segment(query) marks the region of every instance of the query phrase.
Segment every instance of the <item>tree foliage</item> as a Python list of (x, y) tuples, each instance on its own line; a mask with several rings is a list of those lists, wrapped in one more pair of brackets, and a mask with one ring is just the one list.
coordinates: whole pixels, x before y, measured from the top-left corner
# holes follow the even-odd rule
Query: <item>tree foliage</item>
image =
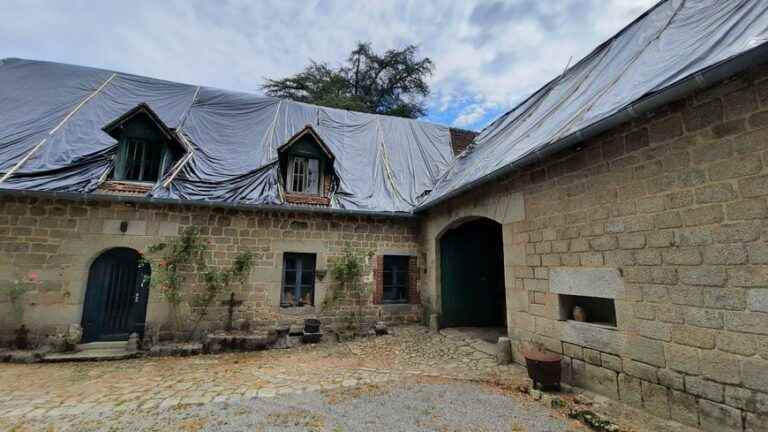
[(370, 43), (361, 43), (351, 52), (344, 65), (334, 68), (325, 63), (312, 62), (302, 71), (290, 77), (279, 79), (267, 79), (262, 88), (266, 95), (319, 105), (350, 110), (411, 118), (422, 117), (426, 112), (425, 98), (429, 95), (430, 91), (427, 81), (434, 69), (433, 61), (427, 57), (421, 58), (417, 56), (418, 46), (410, 45), (398, 50), (394, 49), (388, 50), (381, 54), (374, 52)]

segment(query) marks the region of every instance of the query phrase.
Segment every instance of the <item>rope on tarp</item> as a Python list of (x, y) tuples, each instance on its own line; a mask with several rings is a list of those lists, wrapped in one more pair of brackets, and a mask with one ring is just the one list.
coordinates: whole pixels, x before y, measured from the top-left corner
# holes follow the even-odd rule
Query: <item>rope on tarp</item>
[(10, 177), (46, 143), (48, 138), (54, 134), (76, 113), (89, 101), (94, 97), (108, 84), (117, 76), (117, 73), (112, 73), (110, 77), (93, 92), (78, 104), (63, 120), (49, 132), (48, 137), (43, 139), (28, 153), (7, 172), (0, 178), (0, 183), (2, 183)]

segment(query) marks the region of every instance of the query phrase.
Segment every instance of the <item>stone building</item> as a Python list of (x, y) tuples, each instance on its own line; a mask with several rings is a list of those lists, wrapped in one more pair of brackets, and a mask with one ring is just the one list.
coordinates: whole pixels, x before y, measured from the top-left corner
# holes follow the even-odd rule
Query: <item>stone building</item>
[[(364, 275), (367, 317), (399, 322), (424, 320), (440, 326), (503, 326), (512, 340), (515, 361), (524, 363), (523, 352), (536, 348), (561, 353), (566, 381), (704, 430), (766, 431), (768, 411), (768, 64), (760, 24), (768, 19), (767, 5), (760, 2), (661, 2), (576, 65), (489, 126), (466, 147), (466, 132), (413, 122), (272, 101), (276, 115), (264, 115), (266, 127), (249, 131), (248, 143), (267, 155), (254, 155), (261, 162), (244, 168), (232, 162), (230, 177), (208, 164), (227, 154), (215, 152), (215, 146), (239, 140), (240, 119), (213, 117), (219, 98), (246, 98), (198, 88), (165, 88), (163, 82), (105, 72), (88, 78), (91, 90), (78, 105), (57, 105), (56, 114), (75, 125), (52, 120), (40, 129), (57, 148), (103, 128), (114, 140), (102, 140), (99, 157), (35, 160), (46, 148), (41, 135), (2, 132), (2, 207), (0, 211), (1, 272), (10, 279), (34, 270), (40, 277), (27, 297), (26, 324), (40, 333), (86, 320), (83, 310), (88, 291), (105, 286), (90, 277), (104, 252), (141, 251), (159, 239), (177, 236), (185, 227), (194, 226), (211, 242), (215, 264), (227, 265), (239, 251), (252, 250), (256, 264), (247, 284), (237, 287), (236, 297), (244, 300), (238, 316), (262, 325), (318, 317), (332, 323), (342, 312), (319, 307), (334, 287), (327, 270), (346, 245), (369, 254)], [(120, 154), (136, 154), (143, 144), (120, 137), (136, 114), (153, 130), (150, 139), (165, 146), (150, 159), (159, 168), (120, 162)], [(194, 93), (184, 110), (171, 110), (159, 100), (138, 102), (134, 94), (118, 110), (113, 101), (127, 91), (120, 79), (165, 95)], [(147, 311), (138, 324), (164, 325), (168, 309), (159, 294), (149, 289)], [(70, 66), (8, 61), (0, 67), (0, 83), (12, 77), (21, 84), (30, 71), (15, 76), (12, 69), (26, 67), (59, 70)], [(285, 283), (308, 266), (311, 301), (295, 303), (304, 292), (302, 282)], [(438, 149), (418, 159), (398, 154), (410, 148)], [(289, 118), (301, 109), (312, 110), (309, 123)], [(204, 127), (225, 135), (208, 144)], [(692, 38), (690, 24), (708, 29)], [(249, 155), (234, 147), (235, 160)], [(227, 183), (224, 192), (209, 183)], [(31, 108), (26, 115), (49, 113)]]

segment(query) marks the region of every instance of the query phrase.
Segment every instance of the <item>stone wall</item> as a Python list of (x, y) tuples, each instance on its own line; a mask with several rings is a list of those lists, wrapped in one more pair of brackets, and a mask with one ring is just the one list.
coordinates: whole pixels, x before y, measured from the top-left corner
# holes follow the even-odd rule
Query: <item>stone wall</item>
[[(439, 312), (438, 239), (444, 227), (470, 216), (486, 216), (503, 224), (509, 331), (515, 342), (516, 361), (523, 362), (520, 352), (535, 345), (563, 354), (567, 381), (705, 430), (764, 430), (768, 421), (768, 143), (768, 68), (756, 68), (620, 127), (507, 178), (430, 210), (423, 224), (422, 237), (429, 270), (421, 295), (431, 297), (432, 308)], [(571, 321), (560, 310), (561, 295), (572, 292), (615, 300), (617, 327)]]
[[(371, 305), (374, 282), (372, 265), (377, 256), (385, 254), (417, 256), (417, 224), (412, 220), (400, 218), (372, 218), (290, 212), (245, 212), (202, 207), (96, 202), (81, 202), (3, 197), (0, 203), (0, 277), (7, 284), (32, 272), (38, 273), (40, 280), (25, 297), (25, 322), (38, 336), (63, 329), (70, 323), (80, 323), (90, 264), (99, 254), (113, 247), (129, 247), (141, 252), (165, 238), (178, 235), (187, 225), (199, 227), (202, 237), (210, 242), (214, 265), (228, 266), (239, 252), (248, 250), (254, 253), (255, 266), (246, 285), (233, 287), (237, 299), (245, 300), (234, 317), (239, 321), (248, 319), (253, 326), (303, 322), (304, 318), (318, 317), (328, 325), (342, 318), (353, 308), (348, 302), (335, 303), (332, 308), (322, 309), (323, 300), (332, 294), (334, 282), (329, 270), (324, 278), (316, 280), (315, 307), (280, 308), (283, 252), (305, 252), (317, 254), (317, 270), (327, 270), (346, 245), (363, 254), (373, 253), (366, 266), (363, 278), (369, 299), (364, 311), (368, 318), (393, 322), (420, 320), (420, 305)], [(150, 289), (147, 323), (151, 326), (165, 325), (168, 320), (168, 307), (157, 290)], [(7, 298), (0, 298), (0, 324), (6, 336), (16, 324), (12, 323)], [(210, 328), (220, 328), (225, 321), (226, 307), (218, 306), (212, 309)], [(120, 231), (122, 221), (128, 222), (126, 233)], [(190, 290), (195, 288), (194, 278), (190, 278)]]

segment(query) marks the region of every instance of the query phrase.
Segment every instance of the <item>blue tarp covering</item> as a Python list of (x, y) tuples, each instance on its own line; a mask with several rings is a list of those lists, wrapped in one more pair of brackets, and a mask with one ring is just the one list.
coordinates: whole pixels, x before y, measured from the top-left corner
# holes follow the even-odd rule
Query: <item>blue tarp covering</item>
[(192, 150), (192, 156), (168, 185), (162, 179), (149, 194), (154, 197), (250, 204), (279, 204), (277, 149), (307, 125), (311, 125), (335, 156), (334, 169), (339, 178), (339, 187), (333, 194), (331, 206), (336, 208), (392, 212), (408, 212), (415, 206), (419, 197), (431, 188), (453, 159), (449, 128), (413, 120), (350, 112), (250, 94), (189, 85), (103, 70), (37, 61), (7, 59), (0, 62), (0, 173), (16, 168), (0, 188), (90, 193), (96, 189), (112, 168), (118, 144), (103, 128), (140, 104), (146, 104), (167, 127), (183, 135)]

